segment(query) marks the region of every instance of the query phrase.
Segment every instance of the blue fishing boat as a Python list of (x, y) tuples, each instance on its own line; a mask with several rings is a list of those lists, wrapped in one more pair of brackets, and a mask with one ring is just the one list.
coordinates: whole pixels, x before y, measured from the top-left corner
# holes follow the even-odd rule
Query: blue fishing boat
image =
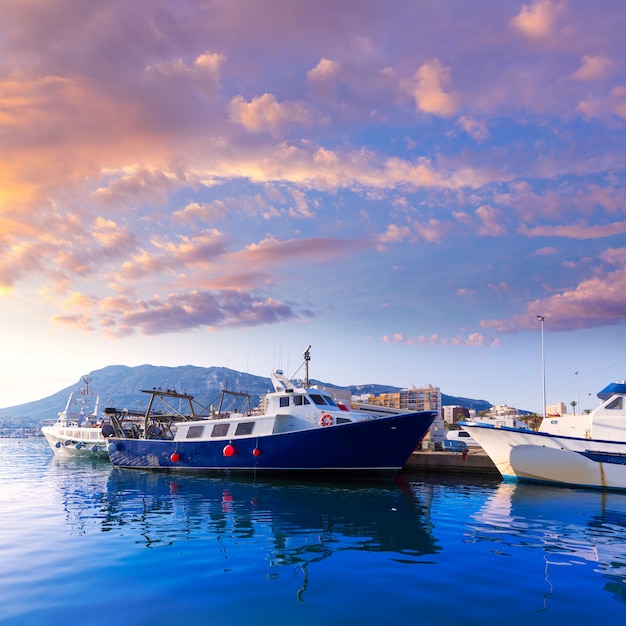
[[(143, 426), (132, 431), (121, 429), (107, 431), (109, 457), (115, 467), (184, 471), (242, 472), (277, 472), (311, 474), (336, 474), (398, 472), (421, 441), (437, 415), (436, 411), (423, 411), (381, 416), (351, 410), (335, 401), (329, 392), (309, 385), (308, 371), (309, 353), (308, 348), (304, 354), (306, 370), (305, 383), (300, 387), (278, 370), (271, 374), (274, 390), (265, 396), (263, 411), (251, 411), (248, 394), (224, 391), (222, 399), (229, 394), (239, 400), (248, 399), (248, 408), (244, 410), (241, 402), (234, 411), (225, 411), (223, 404), (204, 415), (199, 414), (191, 396), (168, 389), (142, 390), (151, 395)], [(157, 403), (164, 403), (171, 409), (182, 402), (187, 409), (160, 410)]]

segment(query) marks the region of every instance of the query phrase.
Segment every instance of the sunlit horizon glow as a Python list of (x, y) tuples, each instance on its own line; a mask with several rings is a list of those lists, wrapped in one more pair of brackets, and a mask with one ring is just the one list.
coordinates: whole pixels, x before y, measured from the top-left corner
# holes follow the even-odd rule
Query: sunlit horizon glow
[(0, 407), (39, 399), (108, 364), (221, 365), (266, 376), (283, 358), (295, 365), (305, 345), (312, 344), (316, 378), (337, 384), (437, 385), (446, 393), (539, 410), (541, 401), (538, 313), (545, 316), (548, 403), (575, 400), (574, 385), (582, 383), (588, 408), (600, 387), (626, 376), (626, 181), (625, 177), (626, 59), (622, 30), (626, 9), (618, 0), (589, 4), (566, 0), (516, 0), (436, 3), (398, 2), (242, 0), (101, 2), (78, 5), (74, 0), (0, 1), (0, 289), (3, 343)]

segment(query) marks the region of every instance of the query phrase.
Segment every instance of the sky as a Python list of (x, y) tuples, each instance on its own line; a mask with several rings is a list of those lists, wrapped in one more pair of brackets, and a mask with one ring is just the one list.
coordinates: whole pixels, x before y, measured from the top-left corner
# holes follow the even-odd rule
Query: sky
[(334, 385), (384, 384), (400, 387), (435, 385), (444, 393), (542, 412), (544, 385), (546, 402), (595, 408), (597, 392), (612, 381), (626, 380), (626, 5), (622, 0), (393, 0), (99, 0), (0, 0), (0, 406), (7, 407), (43, 398), (108, 365), (220, 366), (267, 377), (275, 367), (295, 375), (307, 346), (311, 344), (310, 376)]

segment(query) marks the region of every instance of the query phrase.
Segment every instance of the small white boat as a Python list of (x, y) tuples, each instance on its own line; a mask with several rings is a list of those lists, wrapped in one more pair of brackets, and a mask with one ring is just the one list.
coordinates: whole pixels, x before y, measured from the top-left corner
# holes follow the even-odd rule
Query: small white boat
[(89, 380), (84, 378), (85, 387), (78, 393), (72, 392), (68, 399), (65, 409), (59, 412), (57, 420), (45, 424), (40, 428), (55, 454), (63, 456), (98, 456), (107, 457), (107, 442), (102, 432), (103, 421), (99, 413), (100, 396), (93, 396), (89, 391)]
[(597, 488), (626, 490), (626, 382), (610, 384), (597, 395), (604, 402), (588, 415), (570, 415), (544, 418), (538, 431), (504, 427), (498, 428), (486, 424), (465, 422), (460, 424), (484, 449), (505, 479), (544, 482)]

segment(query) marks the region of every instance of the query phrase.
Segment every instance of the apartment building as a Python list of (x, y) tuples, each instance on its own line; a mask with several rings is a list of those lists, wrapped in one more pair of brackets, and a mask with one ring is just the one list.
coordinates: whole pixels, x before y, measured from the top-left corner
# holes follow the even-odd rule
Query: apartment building
[(424, 388), (417, 388), (413, 387), (401, 390), (397, 392), (385, 393), (375, 396), (369, 396), (367, 402), (372, 405), (381, 406), (398, 409), (409, 412), (414, 411), (435, 410), (441, 413), (441, 393), (438, 387), (429, 386)]

